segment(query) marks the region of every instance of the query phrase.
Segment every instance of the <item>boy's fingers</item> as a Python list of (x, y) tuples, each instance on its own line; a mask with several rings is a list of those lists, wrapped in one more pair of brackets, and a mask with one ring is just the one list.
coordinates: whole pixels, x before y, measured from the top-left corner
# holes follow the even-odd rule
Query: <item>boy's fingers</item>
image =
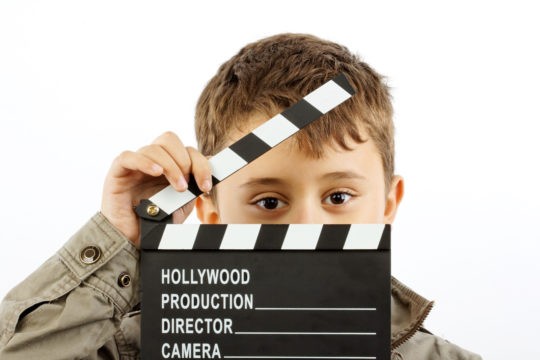
[(164, 175), (173, 187), (178, 191), (185, 191), (188, 186), (186, 179), (189, 178), (189, 174), (192, 172), (199, 188), (204, 192), (209, 192), (212, 187), (211, 169), (209, 161), (199, 152), (195, 148), (189, 147), (186, 148), (176, 134), (170, 132), (166, 132), (160, 136), (150, 145), (144, 147), (135, 152), (126, 151), (120, 155), (115, 163), (116, 164), (114, 176), (124, 176), (128, 174), (128, 170), (137, 170), (149, 175), (156, 176)]
[(199, 151), (191, 147), (186, 147), (187, 151), (191, 159), (192, 165), (192, 171), (198, 186), (204, 192), (208, 192), (212, 189), (211, 169), (210, 164), (207, 158), (202, 155)]
[(138, 153), (145, 156), (163, 168), (163, 173), (171, 185), (178, 191), (185, 191), (187, 188), (187, 183), (179, 167), (169, 154), (164, 148), (157, 144), (151, 144), (140, 149)]
[(169, 131), (165, 133), (155, 139), (154, 144), (160, 145), (171, 157), (175, 162), (180, 169), (186, 179), (188, 179), (190, 174), (192, 165), (190, 157), (184, 145), (179, 137), (174, 133)]
[(141, 154), (130, 151), (124, 151), (114, 160), (111, 169), (111, 174), (115, 177), (120, 177), (125, 176), (131, 171), (139, 171), (146, 174), (153, 176), (160, 176), (164, 171), (163, 167), (158, 164), (149, 158)]

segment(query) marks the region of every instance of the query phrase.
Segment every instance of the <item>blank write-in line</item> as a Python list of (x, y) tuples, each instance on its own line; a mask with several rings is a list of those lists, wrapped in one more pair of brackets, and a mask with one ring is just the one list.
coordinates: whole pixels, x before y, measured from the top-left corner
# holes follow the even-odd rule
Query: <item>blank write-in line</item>
[(277, 311), (281, 310), (290, 311), (376, 311), (376, 308), (320, 308), (298, 307), (256, 307), (255, 310), (268, 311)]
[(236, 331), (235, 334), (240, 335), (371, 335), (373, 336), (377, 334), (374, 332), (246, 332)]
[(224, 358), (245, 359), (347, 359), (368, 360), (375, 360), (377, 357), (365, 356), (224, 356)]

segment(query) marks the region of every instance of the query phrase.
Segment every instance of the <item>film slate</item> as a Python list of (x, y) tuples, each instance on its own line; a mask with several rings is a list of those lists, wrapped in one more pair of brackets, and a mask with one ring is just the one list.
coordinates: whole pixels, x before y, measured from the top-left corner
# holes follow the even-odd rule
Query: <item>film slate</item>
[(142, 248), (142, 359), (390, 359), (390, 226), (377, 224), (331, 225), (298, 224), (290, 225), (263, 225), (245, 224), (223, 225), (159, 225), (153, 233), (160, 240), (147, 242), (158, 246)]
[[(171, 213), (202, 194), (192, 178), (188, 190), (180, 193), (169, 186), (135, 208), (141, 220), (141, 251), (142, 296), (141, 351), (144, 359), (390, 359), (390, 226), (370, 224), (321, 225), (309, 224), (271, 225), (248, 224), (220, 225), (171, 225)], [(340, 74), (210, 159), (214, 186), (351, 97), (355, 92), (344, 75)]]

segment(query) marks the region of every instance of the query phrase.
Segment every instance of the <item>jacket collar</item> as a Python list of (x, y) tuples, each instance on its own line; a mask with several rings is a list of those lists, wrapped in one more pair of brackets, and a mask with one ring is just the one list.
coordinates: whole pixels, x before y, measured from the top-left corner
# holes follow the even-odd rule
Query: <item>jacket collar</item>
[(419, 295), (396, 279), (392, 276), (391, 285), (391, 349), (395, 349), (412, 337), (422, 326), (425, 319), (433, 307), (434, 302), (430, 301)]

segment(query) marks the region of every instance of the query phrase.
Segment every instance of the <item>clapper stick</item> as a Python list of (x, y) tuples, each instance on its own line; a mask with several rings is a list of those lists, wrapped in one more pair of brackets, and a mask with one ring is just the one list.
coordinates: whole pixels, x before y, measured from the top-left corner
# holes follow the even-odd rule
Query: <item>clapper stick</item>
[(390, 232), (391, 226), (387, 224), (229, 224), (167, 224), (159, 223), (151, 233), (147, 235), (141, 245), (143, 250), (390, 250)]
[[(219, 152), (209, 160), (212, 170), (212, 183), (216, 185), (234, 173), (250, 163), (309, 124), (328, 112), (354, 95), (355, 91), (346, 78), (344, 74), (340, 74), (327, 82), (281, 113), (275, 116), (252, 131), (233, 144)], [(190, 176), (187, 190), (183, 192), (178, 192), (170, 185), (147, 200), (143, 200), (136, 209), (137, 214), (143, 219), (154, 221), (164, 221), (176, 210), (198, 197), (202, 192), (198, 187), (193, 176)], [(149, 229), (143, 229), (140, 236), (144, 236)]]

